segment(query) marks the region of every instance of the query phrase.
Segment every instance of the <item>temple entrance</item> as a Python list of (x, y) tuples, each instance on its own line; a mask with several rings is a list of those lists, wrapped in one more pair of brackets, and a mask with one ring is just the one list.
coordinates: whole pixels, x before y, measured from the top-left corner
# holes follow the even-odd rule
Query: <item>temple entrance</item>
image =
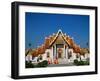
[(57, 54), (57, 58), (62, 58), (63, 56), (64, 45), (62, 44), (58, 44), (56, 45), (57, 51), (56, 50)]
[(56, 44), (56, 47), (57, 51), (56, 49), (57, 59), (59, 64), (66, 64), (67, 63), (66, 59), (67, 60), (65, 57), (65, 51), (64, 44)]
[(60, 47), (58, 50), (58, 58), (62, 58), (62, 55), (63, 51)]

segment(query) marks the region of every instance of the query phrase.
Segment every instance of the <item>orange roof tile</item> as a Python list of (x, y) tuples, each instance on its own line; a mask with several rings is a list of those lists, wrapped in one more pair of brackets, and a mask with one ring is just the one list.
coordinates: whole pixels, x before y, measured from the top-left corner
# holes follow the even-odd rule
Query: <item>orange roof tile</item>
[(62, 33), (61, 29), (60, 31), (59, 30), (56, 34), (45, 38), (45, 41), (43, 45), (33, 51), (32, 55), (35, 56), (39, 56), (37, 55), (45, 53), (45, 50), (50, 48), (50, 47), (56, 40), (59, 35), (60, 32), (61, 34), (66, 43), (68, 43), (68, 44), (72, 49), (73, 47), (73, 51), (76, 53), (80, 53), (80, 49), (82, 49), (74, 43), (73, 39), (72, 39), (68, 36)]

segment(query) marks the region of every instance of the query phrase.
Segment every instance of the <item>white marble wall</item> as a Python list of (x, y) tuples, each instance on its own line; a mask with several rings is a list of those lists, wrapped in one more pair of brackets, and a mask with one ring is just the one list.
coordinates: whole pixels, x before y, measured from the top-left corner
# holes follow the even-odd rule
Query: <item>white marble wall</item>
[(32, 61), (32, 55), (29, 54), (25, 57), (26, 61)]
[(68, 48), (66, 48), (66, 60), (68, 63)]
[[(67, 64), (68, 62), (74, 62), (75, 59), (77, 59), (79, 62), (81, 57), (81, 60), (86, 61), (87, 59), (89, 59), (90, 56), (90, 54), (86, 53), (85, 56), (78, 54), (79, 55), (79, 58), (76, 57), (77, 54), (73, 52), (73, 49), (66, 48), (66, 50), (64, 48), (63, 53), (64, 55), (63, 55), (63, 59), (65, 59)], [(41, 61), (43, 61), (43, 60), (48, 60), (48, 58), (47, 58), (47, 52), (49, 52), (50, 53), (50, 58), (52, 61), (53, 62), (54, 58), (56, 56), (56, 54), (53, 56), (53, 47), (51, 47), (51, 49), (46, 49), (45, 53), (40, 55), (42, 55), (42, 60)], [(34, 59), (32, 59), (32, 55), (30, 54), (27, 55), (25, 58), (26, 59), (26, 61), (34, 61)], [(72, 52), (72, 57), (70, 57), (70, 59), (68, 59), (68, 53), (70, 51)], [(38, 59), (38, 55), (35, 60), (37, 60)], [(55, 53), (57, 52), (55, 51)], [(67, 52), (65, 53), (65, 51)], [(67, 54), (65, 55), (65, 54)], [(55, 47), (56, 48), (56, 47)]]

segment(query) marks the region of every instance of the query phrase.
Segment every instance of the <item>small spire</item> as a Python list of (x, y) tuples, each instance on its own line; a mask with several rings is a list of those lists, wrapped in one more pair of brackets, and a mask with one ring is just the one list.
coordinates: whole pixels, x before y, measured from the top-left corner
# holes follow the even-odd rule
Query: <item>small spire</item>
[(44, 38), (47, 39), (47, 37)]
[(58, 32), (62, 32), (61, 28), (60, 30), (59, 28)]
[(73, 37), (70, 39), (75, 39)]
[(79, 47), (81, 46), (79, 45), (78, 45)]
[(51, 35), (48, 36), (51, 37)]
[(63, 34), (66, 35), (66, 34), (67, 33)]
[(55, 33), (52, 34), (55, 35)]
[(36, 46), (39, 48), (41, 46)]

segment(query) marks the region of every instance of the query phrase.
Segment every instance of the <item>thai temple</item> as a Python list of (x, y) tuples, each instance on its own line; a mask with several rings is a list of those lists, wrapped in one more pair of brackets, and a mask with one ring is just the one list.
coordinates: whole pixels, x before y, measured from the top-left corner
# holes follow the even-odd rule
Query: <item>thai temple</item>
[(57, 30), (59, 31), (55, 34), (51, 35), (50, 36), (45, 38), (44, 44), (39, 47), (35, 49), (31, 49), (30, 52), (28, 49), (26, 52), (26, 61), (32, 61), (34, 64), (34, 62), (38, 62), (38, 60), (36, 59), (41, 58), (40, 62), (41, 61), (46, 60), (50, 63), (48, 64), (61, 64), (74, 63), (72, 62), (76, 59), (78, 60), (82, 59), (80, 60), (85, 60), (89, 58), (89, 53), (87, 52), (83, 55), (81, 52), (82, 48), (79, 47), (81, 46), (76, 45), (73, 39), (74, 38), (72, 38), (65, 34), (60, 30)]

